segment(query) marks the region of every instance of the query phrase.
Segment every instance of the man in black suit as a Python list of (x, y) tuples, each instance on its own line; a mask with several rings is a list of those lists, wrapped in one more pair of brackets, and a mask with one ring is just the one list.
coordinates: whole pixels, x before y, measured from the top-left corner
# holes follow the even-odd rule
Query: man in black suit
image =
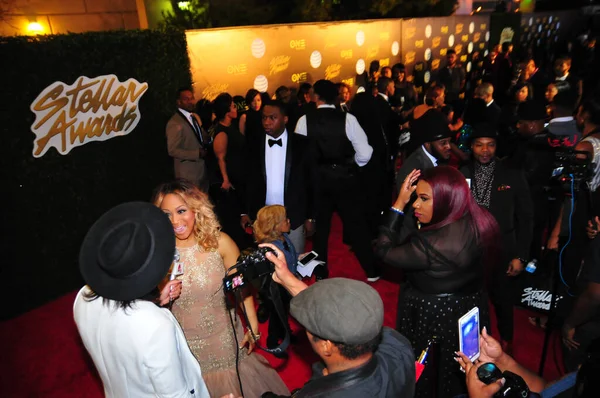
[(258, 210), (267, 205), (284, 205), (291, 224), (290, 238), (295, 248), (298, 253), (304, 253), (305, 235), (314, 232), (314, 199), (311, 163), (308, 156), (308, 138), (297, 134), (289, 134), (285, 126), (288, 120), (285, 104), (278, 101), (270, 101), (263, 106), (263, 125), (266, 134), (252, 146), (248, 148), (248, 156), (246, 184), (247, 188), (245, 205), (247, 214), (242, 215), (241, 222), (243, 227), (255, 219)]
[[(297, 134), (289, 134), (286, 128), (288, 121), (285, 104), (279, 101), (265, 102), (262, 112), (262, 122), (265, 133), (249, 147), (246, 180), (246, 213), (240, 217), (243, 229), (253, 220), (260, 209), (267, 205), (285, 205), (291, 228), (289, 235), (297, 253), (304, 253), (305, 235), (311, 235), (314, 229), (314, 205), (312, 165), (307, 155), (308, 149), (308, 138)], [(287, 322), (282, 323), (274, 309), (271, 299), (266, 298), (269, 293), (269, 282), (261, 290), (262, 302), (258, 315), (265, 320), (269, 314), (267, 348), (275, 348), (290, 330)], [(287, 317), (287, 309), (291, 297), (281, 286), (277, 285), (283, 303), (284, 317)]]
[(474, 126), (471, 146), (473, 158), (469, 164), (460, 169), (470, 183), (471, 191), (478, 204), (488, 209), (498, 222), (503, 239), (499, 253), (501, 253), (500, 264), (493, 265), (491, 283), (491, 298), (496, 311), (502, 346), (506, 353), (512, 350), (513, 328), (513, 305), (515, 285), (515, 279), (523, 270), (529, 258), (529, 251), (533, 234), (533, 205), (527, 183), (523, 174), (504, 165), (495, 155), (496, 151), (497, 131), (493, 124)]
[(499, 124), (502, 111), (499, 105), (495, 102), (493, 97), (494, 93), (494, 88), (492, 84), (488, 83), (481, 83), (475, 90), (474, 98), (479, 98), (484, 102), (486, 107), (483, 116), (483, 120), (495, 127)]
[(411, 140), (417, 140), (424, 143), (410, 155), (404, 162), (398, 172), (396, 178), (396, 192), (397, 194), (406, 177), (415, 169), (423, 171), (437, 166), (448, 161), (451, 154), (450, 140), (451, 134), (446, 116), (436, 109), (430, 109), (422, 116), (411, 123)]

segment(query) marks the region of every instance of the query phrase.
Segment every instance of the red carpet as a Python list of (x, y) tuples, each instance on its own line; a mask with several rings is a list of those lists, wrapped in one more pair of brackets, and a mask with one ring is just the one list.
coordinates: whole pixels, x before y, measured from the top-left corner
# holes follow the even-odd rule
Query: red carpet
[[(2, 345), (2, 359), (0, 363), (0, 397), (102, 397), (102, 385), (95, 373), (93, 365), (79, 339), (72, 317), (73, 292), (53, 302), (19, 317), (0, 324), (0, 341)], [(310, 365), (316, 358), (303, 334), (296, 333), (302, 337), (300, 343), (289, 350), (290, 356), (286, 362), (265, 354), (291, 390), (302, 386), (310, 377)], [(543, 332), (527, 323), (528, 312), (516, 310), (514, 352), (517, 360), (532, 370), (537, 371), (543, 343)], [(341, 242), (341, 223), (335, 218), (332, 228), (329, 262), (331, 275), (364, 280), (365, 276), (356, 259)], [(373, 285), (383, 298), (386, 310), (385, 323), (388, 327), (395, 325), (398, 290), (398, 283), (388, 281), (398, 279), (391, 273)], [(555, 362), (561, 361), (560, 350), (555, 350), (559, 343), (555, 337), (546, 365), (545, 376), (549, 381), (558, 378), (559, 374)], [(266, 337), (266, 327), (262, 324), (263, 341)], [(298, 326), (293, 323), (293, 329), (298, 330)]]

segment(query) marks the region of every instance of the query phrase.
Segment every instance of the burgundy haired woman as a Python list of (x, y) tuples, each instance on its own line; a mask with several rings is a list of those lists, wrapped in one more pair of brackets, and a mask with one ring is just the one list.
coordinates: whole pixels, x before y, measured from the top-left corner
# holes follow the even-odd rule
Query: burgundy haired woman
[[(431, 396), (432, 388), (437, 388), (438, 396), (451, 397), (466, 392), (464, 377), (454, 359), (454, 352), (459, 350), (458, 319), (476, 306), (480, 308), (480, 322), (482, 326), (489, 324), (486, 296), (484, 292), (485, 270), (493, 259), (495, 243), (500, 240), (497, 224), (493, 216), (475, 202), (463, 175), (455, 169), (447, 166), (441, 166), (421, 172), (415, 169), (406, 177), (394, 206), (388, 211), (377, 242), (377, 253), (385, 263), (405, 270), (407, 282), (400, 288), (397, 322), (397, 329), (410, 340), (417, 356), (425, 349), (430, 339), (436, 337), (440, 347), (436, 379), (431, 365), (427, 367), (417, 385), (416, 397)], [(412, 205), (416, 219), (422, 228), (402, 241), (401, 235), (405, 209), (416, 191), (416, 199)]]

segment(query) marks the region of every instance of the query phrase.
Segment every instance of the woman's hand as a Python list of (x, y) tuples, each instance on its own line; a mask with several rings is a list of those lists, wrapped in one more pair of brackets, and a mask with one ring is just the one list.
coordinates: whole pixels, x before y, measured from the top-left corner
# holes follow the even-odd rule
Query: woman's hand
[(224, 180), (221, 186), (221, 190), (222, 189), (226, 191), (230, 190), (230, 189), (234, 188), (232, 184), (228, 181), (230, 180)]
[(249, 354), (254, 350), (256, 343), (249, 329), (245, 334), (241, 344), (242, 347), (248, 345), (248, 354)]
[(409, 202), (413, 193), (416, 189), (416, 185), (413, 185), (419, 178), (421, 174), (420, 170), (415, 169), (406, 177), (402, 185), (397, 199), (394, 205), (394, 207), (404, 212), (404, 209)]
[(182, 281), (178, 280), (172, 280), (167, 283), (163, 288), (160, 295), (159, 302), (160, 305), (163, 306), (167, 305), (170, 302), (176, 299), (181, 295), (182, 289)]
[(463, 353), (458, 352), (458, 358), (455, 359), (460, 365), (466, 376), (466, 381), (469, 397), (486, 398), (491, 398), (501, 389), (505, 382), (505, 378), (502, 378), (488, 385), (487, 385), (480, 380), (477, 374), (477, 369), (486, 362), (478, 361), (475, 364), (467, 357)]
[(480, 355), (479, 359), (484, 363), (491, 362), (496, 364), (501, 361), (504, 354), (502, 350), (501, 344), (495, 339), (488, 334), (485, 326), (481, 332), (480, 341)]

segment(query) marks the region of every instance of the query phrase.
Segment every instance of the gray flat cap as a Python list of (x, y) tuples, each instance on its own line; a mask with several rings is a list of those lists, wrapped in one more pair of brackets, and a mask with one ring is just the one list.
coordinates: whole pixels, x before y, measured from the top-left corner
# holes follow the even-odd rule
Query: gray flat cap
[(320, 281), (306, 289), (293, 298), (290, 305), (290, 312), (293, 317), (310, 332), (324, 339), (346, 344), (363, 344), (375, 338), (379, 333), (383, 325), (384, 310), (382, 301), (378, 292), (366, 283), (344, 278), (333, 278)]

